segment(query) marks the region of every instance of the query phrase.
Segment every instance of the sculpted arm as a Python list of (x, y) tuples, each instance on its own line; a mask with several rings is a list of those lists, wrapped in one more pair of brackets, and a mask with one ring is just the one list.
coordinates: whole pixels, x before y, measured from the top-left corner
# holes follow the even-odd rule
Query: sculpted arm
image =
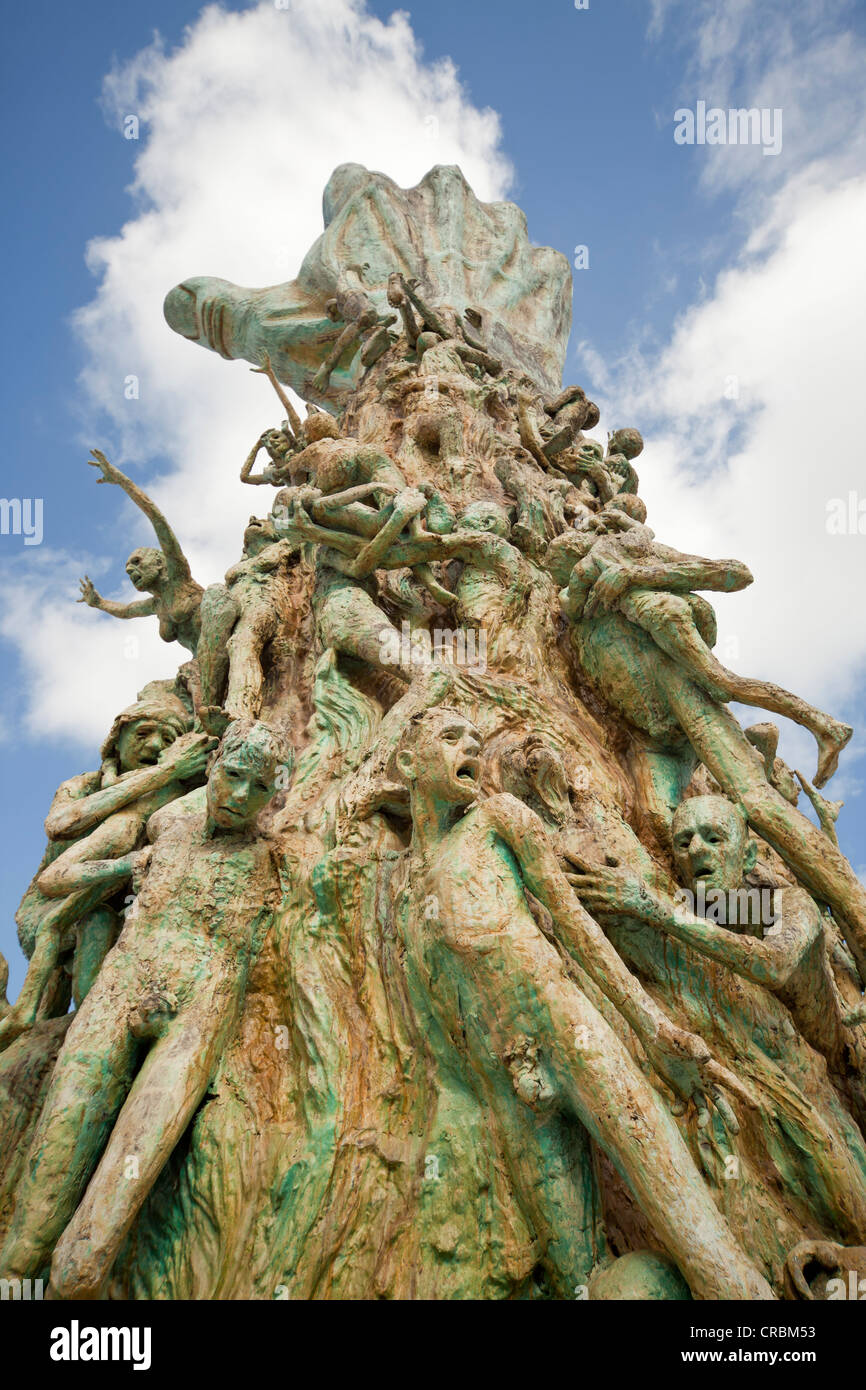
[(264, 447), (264, 437), (260, 437), (249, 453), (241, 468), (240, 475), (240, 481), (252, 485), (272, 484), (273, 480), (273, 472), (267, 466), (260, 474), (253, 474), (252, 470), (259, 453)]
[(665, 1016), (626, 966), (600, 928), (579, 903), (547, 839), (543, 824), (531, 809), (507, 793), (489, 798), (483, 805), (483, 811), (518, 860), (527, 886), (551, 914), (560, 940), (643, 1040), (653, 1041)]
[(189, 733), (181, 736), (165, 750), (155, 765), (141, 768), (84, 797), (72, 799), (66, 796), (56, 796), (45, 822), (45, 830), (49, 840), (65, 839), (88, 833), (115, 812), (122, 809), (138, 798), (159, 790), (173, 780), (180, 782), (199, 776), (204, 770), (207, 756), (215, 746), (214, 740), (204, 733)]
[(583, 902), (594, 913), (626, 914), (664, 931), (704, 955), (749, 980), (772, 990), (784, 985), (813, 945), (822, 928), (820, 914), (814, 903), (804, 894), (789, 889), (778, 895), (784, 904), (782, 913), (763, 939), (739, 934), (721, 925), (694, 914), (665, 894), (654, 890), (625, 870), (592, 865), (571, 878)]
[(655, 544), (654, 550), (658, 560), (629, 565), (630, 587), (653, 588), (682, 593), (697, 590), (728, 592), (741, 590), (753, 582), (753, 577), (747, 566), (739, 561), (726, 559), (715, 561), (681, 553), (668, 547)]
[(716, 923), (692, 914), (672, 903), (659, 899), (654, 923), (682, 942), (754, 983), (773, 989), (783, 987), (815, 942), (822, 925), (817, 907), (804, 895), (782, 893), (783, 900), (788, 898), (781, 917), (771, 926), (763, 939), (738, 934)]
[(87, 576), (80, 581), (81, 595), (78, 600), (120, 619), (131, 619), (143, 616), (152, 616), (157, 614), (156, 601), (154, 597), (124, 603), (103, 598), (97, 591)]
[(120, 487), (149, 519), (153, 527), (169, 568), (175, 572), (175, 577), (191, 578), (191, 572), (186, 558), (176, 537), (162, 513), (148, 496), (120, 470), (110, 463), (100, 451), (92, 450), (93, 458), (87, 462), (100, 469), (103, 475), (98, 481), (112, 483)]

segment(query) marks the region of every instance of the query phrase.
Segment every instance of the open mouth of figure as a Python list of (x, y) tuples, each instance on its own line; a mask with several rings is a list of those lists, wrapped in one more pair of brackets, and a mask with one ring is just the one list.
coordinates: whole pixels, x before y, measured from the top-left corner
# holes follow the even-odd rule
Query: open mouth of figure
[(478, 772), (478, 760), (475, 758), (468, 758), (461, 761), (456, 770), (456, 776), (457, 780), (465, 783), (474, 785), (477, 780)]

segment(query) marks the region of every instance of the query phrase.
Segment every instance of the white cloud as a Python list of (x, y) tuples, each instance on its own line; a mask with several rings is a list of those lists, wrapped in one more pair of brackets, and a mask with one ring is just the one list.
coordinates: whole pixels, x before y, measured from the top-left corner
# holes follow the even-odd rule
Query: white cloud
[[(146, 485), (180, 537), (199, 583), (214, 582), (239, 555), (244, 522), (264, 499), (238, 482), (239, 464), (264, 426), (279, 423), (280, 409), (264, 379), (182, 340), (165, 325), (161, 307), (166, 290), (192, 274), (216, 274), (246, 285), (270, 285), (292, 277), (321, 229), (321, 192), (334, 167), (349, 160), (380, 169), (404, 186), (412, 186), (436, 163), (459, 163), (480, 199), (498, 199), (505, 193), (511, 170), (500, 150), (498, 116), (472, 106), (450, 61), (426, 64), (404, 13), (381, 23), (357, 0), (299, 0), (280, 10), (271, 2), (237, 14), (208, 6), (172, 52), (159, 39), (106, 79), (105, 107), (119, 131), (127, 114), (139, 117), (142, 137), (131, 192), (136, 210), (119, 234), (96, 239), (88, 247), (88, 263), (100, 282), (95, 297), (75, 318), (86, 355), (82, 414), (86, 437), (142, 481), (141, 466), (162, 457), (170, 468)], [(30, 699), (28, 726), (91, 742), (105, 731), (118, 706), (131, 698), (128, 666), (117, 662), (117, 650), (133, 629), (153, 661), (136, 663), (142, 682), (177, 666), (180, 649), (159, 644), (153, 619), (126, 625), (72, 604), (71, 578), (87, 566), (73, 558), (53, 576), (45, 558), (19, 562), (6, 604), (5, 634), (19, 646)], [(119, 560), (137, 543), (153, 543), (148, 527), (118, 492)], [(104, 411), (111, 422), (109, 438), (95, 435), (93, 422)], [(139, 399), (126, 400), (123, 383), (130, 374), (138, 377)]]
[[(99, 618), (92, 610), (75, 604), (78, 576), (85, 570), (97, 579), (105, 562), (67, 555), (46, 548), (27, 557), (26, 564), (5, 564), (0, 587), (3, 596), (0, 635), (18, 648), (27, 698), (22, 720), (24, 731), (35, 740), (59, 739), (88, 744), (92, 752), (99, 747), (116, 712), (134, 701), (138, 690), (151, 680), (173, 677), (179, 664), (189, 657), (180, 646), (160, 641), (154, 619), (125, 622)], [(0, 726), (7, 739), (12, 737), (12, 720), (4, 717)]]
[(700, 99), (710, 106), (782, 110), (782, 151), (779, 157), (765, 157), (760, 147), (705, 146), (700, 182), (709, 191), (736, 190), (744, 203), (760, 204), (810, 164), (813, 176), (821, 174), (826, 187), (862, 169), (866, 130), (866, 111), (862, 99), (864, 44), (846, 24), (856, 14), (856, 0), (735, 0), (653, 0), (649, 36), (673, 45), (684, 57), (676, 104), (691, 107)]
[[(722, 104), (736, 92), (742, 104), (760, 103), (764, 91), (786, 110), (786, 159), (736, 164), (740, 150), (706, 149), (706, 191), (714, 194), (736, 184), (743, 236), (741, 254), (679, 319), (666, 349), (649, 360), (636, 345), (617, 362), (603, 362), (587, 343), (580, 349), (617, 421), (641, 425), (650, 443), (639, 470), (652, 524), (661, 540), (697, 554), (738, 557), (750, 564), (756, 583), (743, 593), (714, 601), (720, 616), (719, 656), (735, 669), (779, 683), (856, 724), (865, 713), (861, 690), (866, 661), (866, 614), (861, 599), (866, 563), (866, 536), (829, 534), (827, 505), (857, 489), (866, 503), (862, 442), (866, 434), (866, 403), (862, 383), (862, 346), (866, 332), (866, 271), (862, 250), (866, 210), (866, 177), (847, 174), (863, 146), (864, 106), (854, 74), (864, 64), (864, 44), (837, 24), (848, 5), (757, 6), (745, 0), (720, 8), (706, 0), (687, 32), (694, 49), (691, 73), (714, 86), (695, 93)], [(810, 736), (783, 724), (782, 754), (808, 774), (815, 766)], [(866, 752), (863, 736), (851, 745), (830, 793), (834, 798), (859, 792), (855, 761)], [(653, 33), (664, 32), (683, 0), (655, 0)], [(741, 709), (747, 723), (761, 714)]]

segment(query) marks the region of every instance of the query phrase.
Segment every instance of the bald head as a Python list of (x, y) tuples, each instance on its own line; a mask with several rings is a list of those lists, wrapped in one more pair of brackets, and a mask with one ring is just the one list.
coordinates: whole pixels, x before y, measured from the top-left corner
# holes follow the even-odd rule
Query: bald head
[(756, 848), (749, 838), (747, 821), (741, 808), (722, 796), (710, 795), (687, 799), (676, 810), (672, 824), (673, 855), (680, 883), (694, 892), (698, 883), (703, 882), (705, 889), (715, 888), (726, 892), (739, 887), (745, 874), (755, 865)]

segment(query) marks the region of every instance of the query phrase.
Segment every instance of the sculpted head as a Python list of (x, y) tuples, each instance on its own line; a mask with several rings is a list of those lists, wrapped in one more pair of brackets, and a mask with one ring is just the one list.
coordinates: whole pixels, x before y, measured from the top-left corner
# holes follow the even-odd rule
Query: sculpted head
[(243, 546), (245, 555), (254, 555), (280, 539), (272, 517), (258, 518), (251, 516), (244, 532), (244, 542)]
[(506, 538), (510, 535), (511, 525), (508, 510), (493, 501), (479, 501), (471, 504), (465, 509), (458, 522), (459, 529), (487, 532)]
[(116, 744), (119, 770), (125, 772), (156, 764), (160, 755), (177, 737), (176, 730), (168, 723), (153, 719), (144, 718), (132, 722), (124, 726), (119, 733)]
[(678, 877), (683, 886), (695, 893), (699, 881), (703, 882), (705, 890), (716, 889), (726, 892), (739, 888), (745, 875), (754, 867), (758, 849), (749, 837), (746, 819), (740, 807), (721, 796), (711, 795), (687, 799), (676, 809), (672, 824), (673, 855)]
[(574, 566), (585, 558), (599, 537), (603, 529), (597, 518), (593, 518), (581, 529), (571, 528), (551, 540), (544, 555), (544, 566), (561, 589), (567, 585)]
[(144, 689), (136, 703), (123, 710), (115, 719), (102, 748), (102, 761), (116, 772), (128, 772), (156, 764), (162, 752), (180, 736), (191, 729), (192, 721), (190, 714), (177, 696), (155, 683), (150, 687)]
[(620, 454), (631, 460), (635, 458), (642, 452), (644, 445), (643, 437), (637, 429), (631, 428), (624, 428), (614, 431), (611, 435), (609, 441), (609, 451), (611, 455)]
[(411, 720), (403, 735), (396, 756), (397, 770), (410, 791), (444, 804), (465, 805), (475, 800), (479, 791), (481, 737), (473, 724), (458, 712), (444, 707), (436, 707)]
[(292, 448), (292, 441), (288, 432), (288, 424), (279, 429), (270, 429), (264, 432), (261, 439), (268, 456), (275, 465), (280, 465), (285, 462), (287, 456)]
[(577, 443), (579, 444), (578, 453), (588, 461), (598, 462), (602, 462), (604, 458), (604, 448), (600, 442), (590, 437), (582, 437)]
[(309, 444), (318, 442), (323, 439), (338, 439), (340, 432), (336, 421), (332, 415), (326, 411), (314, 410), (309, 413), (303, 423), (302, 428), (305, 441)]
[(261, 721), (238, 720), (229, 725), (224, 735), (216, 758), (209, 771), (206, 793), (208, 818), (218, 830), (240, 833), (252, 830), (259, 814), (276, 792), (279, 769), (284, 768), (288, 777), (292, 770), (294, 759), (291, 747), (268, 725)]
[(142, 547), (132, 552), (125, 566), (127, 575), (136, 589), (143, 591), (152, 592), (161, 585), (166, 575), (167, 570), (165, 558), (161, 550), (151, 547)]
[(647, 511), (646, 506), (642, 499), (633, 493), (620, 493), (605, 504), (600, 514), (606, 529), (611, 530), (623, 529), (622, 515), (641, 524), (645, 524), (647, 517)]

